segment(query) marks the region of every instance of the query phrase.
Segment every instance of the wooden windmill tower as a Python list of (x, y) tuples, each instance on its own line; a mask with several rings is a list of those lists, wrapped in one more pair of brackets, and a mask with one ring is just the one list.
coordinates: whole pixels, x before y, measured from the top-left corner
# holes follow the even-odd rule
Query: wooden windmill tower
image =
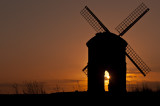
[(114, 34), (109, 31), (103, 24), (94, 14), (87, 6), (80, 12), (81, 14), (95, 30), (96, 30), (97, 34), (87, 42), (88, 50), (88, 65), (82, 70), (87, 74), (88, 78), (88, 92), (104, 92), (104, 75), (106, 69), (109, 73), (112, 79), (109, 79), (109, 92), (116, 93), (122, 93), (126, 92), (126, 55), (131, 61), (144, 76), (150, 71), (152, 71), (150, 69), (144, 62), (131, 47), (122, 37), (128, 30), (146, 14), (149, 10), (149, 8), (143, 3), (142, 3), (123, 21), (115, 28), (118, 31), (119, 35)]

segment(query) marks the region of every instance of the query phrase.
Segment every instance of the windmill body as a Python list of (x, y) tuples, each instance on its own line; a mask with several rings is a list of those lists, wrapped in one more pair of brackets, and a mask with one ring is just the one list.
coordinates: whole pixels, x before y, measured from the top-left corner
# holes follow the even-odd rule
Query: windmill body
[(126, 56), (127, 56), (139, 71), (145, 76), (150, 71), (152, 71), (150, 69), (144, 62), (131, 47), (122, 37), (128, 30), (146, 14), (149, 10), (149, 8), (143, 3), (142, 3), (123, 21), (116, 27), (116, 29), (119, 33), (119, 35), (114, 34), (109, 31), (103, 24), (94, 14), (87, 6), (80, 12), (83, 17), (87, 20), (92, 27), (96, 30), (97, 34), (87, 42), (88, 52), (88, 64), (83, 70), (88, 76), (88, 92), (96, 93), (102, 92), (102, 94), (105, 90), (104, 89), (104, 75), (105, 71), (108, 71), (111, 78), (109, 80), (109, 92), (114, 93), (125, 93), (126, 91)]
[(96, 92), (94, 91), (100, 92), (104, 92), (104, 74), (106, 70), (109, 72), (111, 79), (110, 77), (109, 84), (109, 91), (112, 92), (126, 92), (126, 66), (125, 51), (127, 44), (127, 43), (125, 40), (118, 36), (112, 33), (108, 33), (104, 32), (105, 33), (99, 33), (97, 34), (87, 42), (88, 50), (88, 88), (88, 92)]

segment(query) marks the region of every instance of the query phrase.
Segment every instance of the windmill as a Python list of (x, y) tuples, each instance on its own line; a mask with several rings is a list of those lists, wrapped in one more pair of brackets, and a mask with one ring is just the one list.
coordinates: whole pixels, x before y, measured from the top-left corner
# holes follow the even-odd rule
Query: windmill
[(88, 22), (95, 30), (97, 34), (87, 42), (88, 50), (88, 64), (83, 70), (88, 77), (88, 92), (104, 92), (104, 74), (105, 70), (109, 71), (109, 73), (111, 77), (111, 79), (109, 79), (109, 92), (126, 92), (126, 55), (129, 59), (135, 66), (140, 72), (144, 77), (151, 70), (145, 63), (137, 54), (131, 47), (122, 37), (125, 33), (143, 17), (149, 10), (149, 8), (143, 3), (141, 3), (130, 15), (115, 28), (118, 31), (119, 35), (114, 34), (109, 31), (104, 25), (88, 7), (86, 5), (85, 7), (80, 13)]

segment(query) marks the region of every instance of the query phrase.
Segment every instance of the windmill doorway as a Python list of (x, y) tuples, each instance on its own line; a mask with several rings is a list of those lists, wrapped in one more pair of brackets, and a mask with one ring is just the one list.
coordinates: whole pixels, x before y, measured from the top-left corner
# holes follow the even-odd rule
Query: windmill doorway
[(105, 91), (108, 91), (108, 88), (110, 76), (108, 71), (106, 70), (105, 69), (104, 78), (104, 85)]

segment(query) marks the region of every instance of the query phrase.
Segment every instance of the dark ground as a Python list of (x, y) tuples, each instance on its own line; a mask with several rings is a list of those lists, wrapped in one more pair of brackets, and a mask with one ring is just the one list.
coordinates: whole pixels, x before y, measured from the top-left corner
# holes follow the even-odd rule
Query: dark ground
[(1, 104), (5, 103), (5, 106), (8, 104), (16, 105), (17, 103), (21, 105), (21, 106), (26, 105), (31, 105), (35, 104), (37, 106), (38, 104), (43, 105), (41, 104), (42, 102), (45, 106), (51, 104), (57, 106), (56, 104), (61, 105), (67, 105), (67, 106), (71, 104), (76, 105), (86, 105), (86, 103), (90, 105), (93, 104), (93, 105), (98, 104), (98, 106), (105, 105), (103, 104), (120, 105), (128, 105), (128, 104), (132, 105), (136, 105), (143, 104), (141, 105), (147, 104), (158, 105), (160, 100), (160, 92), (129, 92), (125, 94), (114, 94), (114, 95), (107, 92), (101, 95), (99, 94), (89, 94), (86, 92), (60, 92), (62, 93), (45, 94), (23, 95), (25, 94), (12, 95), (14, 94), (10, 95), (6, 94), (7, 95), (0, 95), (0, 98)]
[(90, 94), (87, 92), (57, 92), (59, 93), (45, 94), (0, 94), (0, 97), (92, 97), (96, 96), (103, 97), (109, 97), (120, 96), (127, 97), (138, 96), (136, 97), (143, 96), (147, 96), (145, 97), (149, 96), (147, 97), (151, 96), (155, 96), (156, 98), (156, 96), (160, 97), (160, 92), (128, 92), (124, 94), (112, 94), (108, 92), (106, 92), (102, 94), (97, 93), (91, 94)]

